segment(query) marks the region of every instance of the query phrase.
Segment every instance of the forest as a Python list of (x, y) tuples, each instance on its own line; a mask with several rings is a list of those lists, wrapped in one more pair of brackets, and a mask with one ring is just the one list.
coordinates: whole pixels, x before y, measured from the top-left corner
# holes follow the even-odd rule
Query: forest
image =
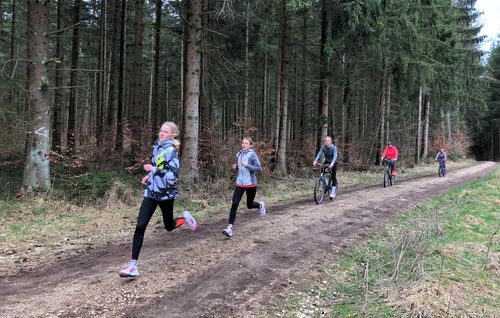
[(361, 170), (379, 164), (379, 154), (390, 139), (398, 147), (403, 165), (414, 165), (434, 156), (438, 148), (446, 148), (451, 159), (467, 157), (498, 161), (500, 152), (500, 49), (496, 43), (489, 54), (480, 50), (480, 13), (474, 7), (475, 0), (242, 0), (124, 1), (112, 0), (2, 1), (0, 5), (0, 162), (3, 178), (18, 174), (19, 182), (3, 182), (3, 191), (12, 190), (30, 193), (50, 189), (54, 179), (69, 169), (72, 173), (134, 170), (147, 160), (161, 122), (172, 121), (180, 126), (182, 180), (189, 184), (227, 177), (239, 140), (244, 136), (252, 136), (263, 161), (264, 174), (285, 176), (309, 169), (323, 137), (330, 134), (339, 151), (339, 161), (343, 169)]

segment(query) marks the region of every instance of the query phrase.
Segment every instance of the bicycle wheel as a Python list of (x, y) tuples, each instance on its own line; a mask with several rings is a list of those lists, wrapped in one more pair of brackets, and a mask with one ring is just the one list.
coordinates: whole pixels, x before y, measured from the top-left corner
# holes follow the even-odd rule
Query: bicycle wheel
[(395, 183), (395, 176), (392, 176), (391, 174), (390, 179), (390, 184), (392, 187)]
[(386, 187), (389, 185), (388, 175), (387, 171), (385, 172), (384, 173), (384, 177), (383, 186)]
[(314, 187), (314, 199), (316, 203), (316, 204), (320, 204), (323, 201), (325, 193), (326, 187), (326, 185), (323, 179), (321, 178), (317, 180)]
[(438, 169), (438, 173), (439, 177), (443, 177), (442, 170), (442, 169), (440, 166)]

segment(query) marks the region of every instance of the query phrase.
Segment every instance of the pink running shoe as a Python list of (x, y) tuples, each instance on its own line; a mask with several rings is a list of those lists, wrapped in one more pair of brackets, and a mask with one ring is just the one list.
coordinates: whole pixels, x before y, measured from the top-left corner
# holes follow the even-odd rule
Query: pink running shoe
[(197, 227), (197, 223), (196, 221), (192, 216), (189, 211), (184, 211), (183, 214), (183, 216), (185, 219), (189, 229), (192, 231), (194, 231)]

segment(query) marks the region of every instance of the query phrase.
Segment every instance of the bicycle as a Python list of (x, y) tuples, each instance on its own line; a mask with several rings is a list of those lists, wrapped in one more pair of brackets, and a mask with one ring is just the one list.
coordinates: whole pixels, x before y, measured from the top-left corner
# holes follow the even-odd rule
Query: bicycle
[(393, 186), (395, 183), (395, 177), (392, 173), (391, 165), (389, 165), (389, 161), (386, 159), (384, 159), (385, 165), (386, 163), (386, 168), (384, 173), (384, 177), (383, 186), (385, 187), (389, 186)]
[(444, 177), (446, 174), (446, 170), (445, 161), (443, 160), (439, 160), (438, 175), (440, 177)]
[[(323, 201), (325, 194), (329, 194), (331, 191), (331, 187), (330, 185), (332, 176), (331, 171), (328, 164), (317, 164), (321, 169), (320, 175), (315, 183), (314, 188), (314, 199), (317, 205)], [(336, 194), (338, 191), (338, 184), (335, 189)], [(332, 200), (334, 198), (329, 198)]]

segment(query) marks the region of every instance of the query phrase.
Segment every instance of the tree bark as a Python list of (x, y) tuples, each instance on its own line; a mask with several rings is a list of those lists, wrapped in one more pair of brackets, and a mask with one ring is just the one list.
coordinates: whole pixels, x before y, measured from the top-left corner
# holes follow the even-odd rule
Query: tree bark
[(286, 2), (282, 1), (282, 12), (283, 16), (282, 19), (283, 27), (280, 29), (284, 30), (281, 34), (282, 39), (280, 40), (281, 46), (279, 49), (281, 50), (281, 62), (280, 87), (280, 96), (281, 106), (279, 107), (281, 111), (279, 133), (278, 156), (277, 160), (279, 173), (283, 176), (287, 175), (287, 162), (286, 157), (287, 139), (288, 135), (287, 131), (288, 125), (288, 62), (289, 64), (288, 55), (288, 30), (289, 26), (288, 21), (288, 14), (286, 8)]
[[(57, 37), (56, 42), (56, 57), (60, 60), (56, 65), (55, 78), (54, 105), (53, 118), (52, 151), (61, 151), (63, 127), (63, 108), (64, 92), (63, 88), (64, 82), (64, 74), (62, 70), (65, 66), (64, 59), (64, 55), (63, 42), (61, 37)], [(59, 0), (57, 4), (57, 29), (61, 31), (64, 27), (64, 0)]]
[[(17, 36), (16, 32), (17, 26), (16, 27), (17, 21), (17, 0), (12, 0), (12, 9), (11, 32), (11, 53), (10, 51), (11, 66), (9, 70), (9, 76), (12, 80), (15, 76), (15, 72), (16, 70), (14, 66), (15, 64), (14, 62), (17, 58)], [(9, 93), (9, 103), (11, 103), (15, 98), (17, 94), (16, 86), (13, 81), (10, 82), (11, 87)]]
[(330, 32), (330, 20), (331, 4), (329, 0), (322, 0), (321, 21), (320, 51), (320, 74), (319, 97), (319, 111), (321, 127), (319, 132), (318, 141), (318, 145), (321, 144), (322, 139), (328, 134), (328, 113), (330, 81), (329, 78), (330, 74), (329, 69), (329, 56), (327, 56), (326, 47)]
[(113, 10), (112, 35), (111, 52), (111, 62), (109, 70), (110, 76), (107, 104), (107, 126), (110, 131), (111, 145), (116, 147), (117, 142), (116, 124), (117, 126), (117, 107), (116, 102), (117, 88), (117, 84), (119, 77), (119, 63), (120, 43), (120, 1), (118, 0), (112, 0)]
[[(201, 53), (202, 64), (201, 69), (201, 82), (200, 99), (201, 133), (203, 134), (213, 126), (212, 119), (212, 107), (213, 103), (212, 86), (212, 80), (211, 76), (212, 70), (212, 65), (211, 50), (202, 50)], [(210, 12), (213, 10), (212, 5), (212, 1), (208, 0), (203, 0), (203, 12), (208, 12), (202, 16), (203, 21), (202, 24), (208, 29), (212, 29), (212, 20)], [(202, 32), (202, 46), (205, 48), (210, 47), (212, 40), (211, 32)]]
[(386, 115), (386, 130), (385, 134), (386, 136), (386, 140), (385, 144), (389, 144), (387, 143), (391, 140), (390, 131), (390, 120), (391, 100), (391, 94), (392, 74), (388, 76), (386, 99), (386, 110), (387, 108)]
[(48, 102), (47, 103), (49, 85), (47, 77), (47, 65), (45, 64), (48, 58), (48, 42), (47, 35), (49, 27), (49, 14), (47, 2), (43, 2), (34, 0), (28, 0), (28, 23), (27, 27), (28, 31), (27, 51), (28, 63), (28, 99), (31, 111), (31, 130), (28, 134), (26, 144), (25, 162), (22, 187), (24, 192), (28, 192), (46, 190), (51, 187), (50, 172), (50, 166), (48, 158), (48, 154), (50, 147), (50, 118)]
[(101, 71), (97, 73), (95, 96), (96, 96), (95, 104), (96, 106), (96, 140), (99, 145), (102, 141), (104, 128), (105, 118), (106, 118), (105, 113), (104, 103), (105, 79), (107, 75), (106, 64), (107, 41), (106, 40), (107, 33), (106, 31), (107, 29), (106, 0), (102, 0), (100, 7), (101, 14), (99, 23), (100, 25), (99, 50), (98, 59), (98, 69)]
[(424, 160), (427, 158), (428, 154), (429, 131), (430, 111), (430, 96), (428, 95), (427, 94), (425, 111), (424, 124), (424, 128), (423, 135), (424, 133), (423, 140), (423, 148), (422, 159)]
[[(385, 132), (384, 134), (385, 126), (386, 103), (386, 94), (387, 72), (388, 67), (386, 58), (384, 59), (382, 78), (380, 89), (380, 112), (379, 110), (380, 116), (379, 134), (379, 138), (380, 149), (379, 154), (381, 156), (385, 147)], [(376, 160), (379, 161), (379, 155)], [(378, 163), (382, 165), (382, 162)]]
[(306, 139), (305, 132), (306, 134), (306, 125), (308, 121), (308, 117), (309, 109), (307, 101), (307, 84), (306, 80), (307, 74), (307, 59), (308, 55), (307, 50), (307, 19), (309, 14), (309, 10), (304, 10), (302, 18), (302, 35), (301, 52), (302, 64), (300, 68), (300, 84), (301, 90), (300, 99), (299, 122), (298, 133), (299, 131), (299, 139), (303, 140)]
[[(80, 41), (79, 31), (81, 27), (77, 26), (73, 28), (72, 41), (71, 66), (70, 79), (69, 99), (68, 112), (67, 146), (67, 150), (69, 154), (74, 154), (76, 143), (75, 143), (77, 112), (77, 92), (78, 72), (76, 71), (79, 67)], [(81, 0), (75, 0), (73, 11), (73, 24), (80, 23)]]
[(154, 39), (155, 43), (154, 52), (153, 78), (152, 85), (151, 110), (152, 125), (151, 126), (153, 136), (155, 132), (159, 127), (160, 125), (160, 111), (161, 105), (159, 97), (159, 93), (160, 65), (161, 43), (162, 8), (162, 0), (156, 0), (156, 18), (154, 26)]
[(422, 139), (422, 102), (423, 88), (421, 84), (419, 87), (418, 103), (417, 118), (417, 133), (416, 152), (415, 163), (418, 164), (420, 160), (421, 151)]
[(199, 132), (199, 109), (200, 87), (200, 47), (202, 23), (201, 22), (201, 0), (187, 0), (188, 5), (188, 9), (186, 25), (186, 37), (185, 64), (186, 68), (184, 73), (185, 85), (183, 111), (183, 119), (182, 148), (181, 155), (183, 180), (188, 183), (196, 181), (198, 177), (198, 154)]
[(121, 1), (120, 20), (120, 42), (119, 55), (118, 80), (117, 103), (117, 108), (116, 137), (116, 149), (121, 152), (123, 151), (123, 133), (124, 97), (124, 77), (126, 53), (125, 41), (126, 23), (126, 7), (127, 1)]
[(130, 112), (132, 136), (133, 140), (131, 157), (136, 158), (140, 153), (140, 145), (142, 141), (142, 128), (144, 123), (143, 110), (143, 100), (142, 96), (143, 90), (143, 60), (142, 56), (143, 50), (143, 42), (144, 24), (143, 20), (144, 0), (136, 0), (135, 3), (134, 42), (133, 46), (131, 92), (130, 101)]
[(244, 117), (248, 117), (250, 113), (249, 110), (249, 47), (250, 17), (250, 0), (247, 0), (246, 5), (246, 14), (245, 37), (245, 62), (244, 60), (245, 76), (244, 103)]

